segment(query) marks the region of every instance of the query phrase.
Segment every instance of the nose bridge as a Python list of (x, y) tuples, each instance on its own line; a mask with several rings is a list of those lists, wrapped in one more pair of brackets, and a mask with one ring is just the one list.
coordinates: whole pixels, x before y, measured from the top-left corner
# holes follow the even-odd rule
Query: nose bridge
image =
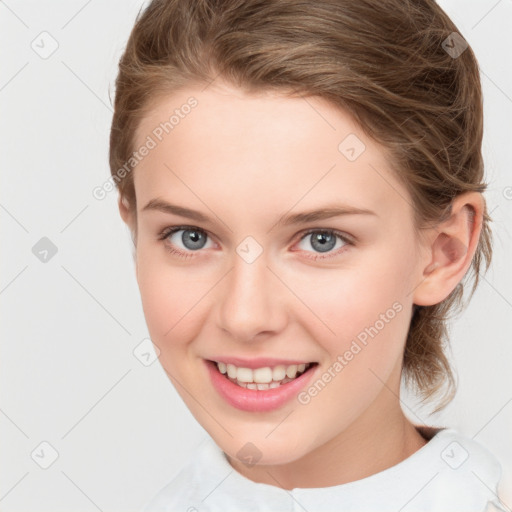
[(235, 338), (242, 341), (251, 339), (261, 332), (276, 331), (282, 327), (281, 323), (284, 318), (284, 312), (279, 307), (277, 298), (279, 293), (276, 287), (278, 283), (275, 277), (267, 267), (268, 261), (263, 252), (254, 259), (248, 257), (242, 250), (248, 248), (242, 242), (233, 256), (231, 270), (226, 278), (219, 301), (220, 315), (220, 326), (231, 334)]

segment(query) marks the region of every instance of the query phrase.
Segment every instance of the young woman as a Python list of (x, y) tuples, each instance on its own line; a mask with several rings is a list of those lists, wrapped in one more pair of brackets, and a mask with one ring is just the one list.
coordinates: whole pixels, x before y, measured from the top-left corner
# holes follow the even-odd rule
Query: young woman
[(110, 143), (110, 168), (119, 190), (119, 211), (133, 233), (137, 278), (148, 328), (162, 366), (196, 419), (211, 436), (177, 477), (146, 505), (145, 511), (209, 510), (482, 511), (502, 508), (498, 495), (500, 464), (483, 446), (451, 429), (414, 424), (404, 415), (400, 400), (401, 379), (439, 411), (454, 395), (454, 381), (445, 352), (447, 316), (459, 305), (472, 270), (474, 292), (483, 260), (488, 268), (493, 251), (485, 201), (481, 147), (483, 122), (481, 88), (476, 57), (448, 17), (433, 0), (352, 1), (348, 0), (153, 0), (139, 16), (120, 62)]

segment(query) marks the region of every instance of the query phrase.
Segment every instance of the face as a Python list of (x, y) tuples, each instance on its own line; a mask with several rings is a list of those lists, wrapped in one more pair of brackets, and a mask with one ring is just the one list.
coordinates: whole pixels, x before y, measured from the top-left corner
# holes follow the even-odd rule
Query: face
[[(136, 148), (151, 140), (155, 143), (134, 169), (137, 210), (136, 266), (144, 313), (153, 343), (160, 349), (160, 362), (193, 415), (228, 455), (235, 457), (248, 442), (257, 447), (260, 464), (283, 464), (294, 461), (375, 421), (383, 421), (398, 409), (398, 391), (402, 356), (412, 310), (413, 290), (421, 278), (422, 264), (419, 260), (411, 205), (407, 192), (393, 175), (381, 149), (362, 132), (347, 114), (316, 98), (294, 98), (271, 94), (249, 95), (218, 81), (206, 88), (188, 87), (159, 102), (138, 128)], [(279, 389), (243, 390), (237, 406), (216, 389), (207, 361), (225, 361), (232, 357), (244, 359), (275, 358), (293, 362), (316, 363), (302, 378), (284, 402), (279, 402)], [(264, 399), (252, 401), (255, 394), (278, 393), (273, 407)], [(177, 109), (172, 129), (161, 127)], [(196, 212), (192, 214), (163, 204), (166, 203)], [(296, 216), (314, 210), (318, 215)]]

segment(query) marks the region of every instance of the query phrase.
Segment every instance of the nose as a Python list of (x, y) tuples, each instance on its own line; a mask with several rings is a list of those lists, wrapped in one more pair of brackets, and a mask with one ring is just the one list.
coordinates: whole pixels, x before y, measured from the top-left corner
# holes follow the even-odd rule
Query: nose
[(267, 268), (267, 261), (262, 255), (254, 262), (248, 263), (235, 254), (233, 260), (233, 267), (224, 280), (218, 299), (219, 315), (219, 327), (230, 334), (232, 338), (238, 341), (250, 341), (258, 335), (265, 334), (269, 335), (278, 333), (285, 327), (287, 320), (286, 308), (284, 304), (285, 298), (282, 285), (272, 271)]

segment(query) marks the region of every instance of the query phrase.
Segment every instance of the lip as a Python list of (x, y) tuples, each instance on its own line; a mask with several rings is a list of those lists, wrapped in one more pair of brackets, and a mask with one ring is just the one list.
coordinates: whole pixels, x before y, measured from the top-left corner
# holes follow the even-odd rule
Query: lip
[(217, 357), (211, 357), (210, 360), (218, 362), (223, 362), (227, 364), (232, 364), (240, 368), (248, 368), (253, 369), (265, 367), (274, 367), (278, 365), (282, 365), (287, 366), (297, 364), (295, 365), (312, 363), (315, 361), (286, 360), (284, 359), (258, 357), (260, 358), (247, 359), (235, 357), (224, 357), (221, 356)]
[(221, 397), (229, 404), (238, 409), (249, 412), (265, 412), (277, 409), (281, 407), (295, 397), (309, 382), (313, 377), (319, 367), (318, 363), (314, 365), (301, 375), (292, 381), (273, 389), (263, 390), (255, 390), (244, 388), (235, 384), (218, 371), (216, 363), (209, 360), (204, 360), (210, 375), (212, 384)]

